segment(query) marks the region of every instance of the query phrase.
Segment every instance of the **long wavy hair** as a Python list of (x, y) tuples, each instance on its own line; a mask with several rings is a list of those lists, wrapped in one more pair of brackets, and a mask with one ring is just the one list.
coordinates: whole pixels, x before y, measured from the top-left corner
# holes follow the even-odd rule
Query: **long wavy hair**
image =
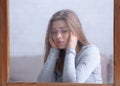
[[(84, 34), (80, 21), (78, 17), (75, 12), (71, 11), (73, 10), (66, 9), (65, 10), (61, 10), (57, 12), (54, 14), (53, 15), (49, 21), (46, 34), (45, 43), (45, 51), (44, 62), (46, 62), (48, 56), (51, 46), (48, 39), (49, 39), (49, 35), (51, 32), (52, 24), (54, 21), (61, 20), (65, 21), (68, 26), (70, 29), (70, 31), (74, 32), (77, 36), (78, 40), (78, 43), (77, 44), (80, 48), (85, 45), (89, 44), (89, 43)], [(62, 71), (63, 70), (64, 60), (65, 54), (65, 50), (61, 50), (59, 56), (59, 57), (62, 57), (64, 57), (60, 59), (60, 58), (58, 60), (56, 63), (56, 65), (55, 69), (60, 70), (58, 71)]]

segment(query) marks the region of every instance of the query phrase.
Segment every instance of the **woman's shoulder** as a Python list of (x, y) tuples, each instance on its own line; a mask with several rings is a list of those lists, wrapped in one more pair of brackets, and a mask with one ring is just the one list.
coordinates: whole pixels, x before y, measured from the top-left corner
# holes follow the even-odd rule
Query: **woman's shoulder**
[(93, 44), (89, 44), (84, 46), (83, 46), (81, 50), (82, 51), (99, 51), (98, 47)]
[(83, 46), (78, 54), (79, 55), (92, 55), (90, 54), (99, 55), (100, 53), (100, 52), (98, 48), (97, 46), (96, 48), (96, 46), (92, 44), (88, 44), (88, 45)]
[[(78, 58), (76, 59), (80, 59), (85, 60), (85, 59), (89, 60), (93, 60), (94, 58), (94, 61), (100, 61), (100, 54), (99, 50), (95, 45), (91, 44), (83, 46), (81, 50), (77, 55)], [(84, 58), (83, 59), (83, 57), (84, 57)], [(96, 57), (97, 57), (97, 58), (96, 59)]]

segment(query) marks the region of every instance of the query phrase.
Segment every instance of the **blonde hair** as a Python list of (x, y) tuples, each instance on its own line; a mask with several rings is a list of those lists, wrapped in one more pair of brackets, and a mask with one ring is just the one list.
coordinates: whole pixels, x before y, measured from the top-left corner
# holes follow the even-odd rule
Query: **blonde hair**
[(78, 17), (77, 17), (76, 13), (71, 10), (67, 9), (63, 10), (61, 10), (57, 12), (53, 15), (49, 21), (48, 25), (47, 30), (45, 41), (45, 52), (44, 63), (46, 61), (50, 50), (51, 45), (50, 44), (48, 38), (49, 40), (49, 33), (50, 33), (53, 21), (62, 20), (66, 22), (71, 31), (75, 33), (77, 36), (79, 41), (79, 45), (81, 48), (84, 44), (85, 45), (89, 44), (88, 40), (86, 38), (82, 29), (82, 27)]

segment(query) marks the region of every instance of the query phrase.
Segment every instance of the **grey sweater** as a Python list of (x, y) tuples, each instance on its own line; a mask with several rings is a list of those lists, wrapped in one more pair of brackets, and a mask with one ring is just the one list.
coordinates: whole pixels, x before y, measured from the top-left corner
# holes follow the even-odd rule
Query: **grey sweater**
[(38, 82), (63, 82), (80, 83), (102, 83), (101, 68), (101, 62), (100, 53), (97, 47), (93, 45), (89, 44), (91, 45), (83, 46), (80, 52), (76, 54), (75, 50), (71, 48), (68, 48), (66, 51), (65, 59), (64, 64), (63, 73), (58, 72), (60, 71), (55, 72), (55, 66), (59, 53), (59, 51), (57, 49), (53, 48), (50, 49), (50, 54), (49, 52), (48, 58), (38, 78)]

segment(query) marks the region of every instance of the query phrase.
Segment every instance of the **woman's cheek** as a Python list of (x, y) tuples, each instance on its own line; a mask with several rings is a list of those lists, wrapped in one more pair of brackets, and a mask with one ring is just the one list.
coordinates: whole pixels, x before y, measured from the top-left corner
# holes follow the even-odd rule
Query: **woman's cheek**
[(56, 44), (55, 41), (55, 37), (52, 36), (52, 39), (55, 44)]

